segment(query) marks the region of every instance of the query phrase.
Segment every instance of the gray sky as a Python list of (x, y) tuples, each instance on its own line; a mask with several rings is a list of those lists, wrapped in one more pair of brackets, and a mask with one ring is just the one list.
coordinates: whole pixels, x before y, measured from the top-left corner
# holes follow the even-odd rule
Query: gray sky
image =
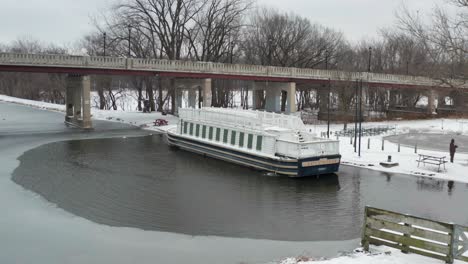
[[(93, 29), (89, 18), (99, 13), (111, 4), (114, 0), (0, 0), (0, 43), (8, 43), (20, 37), (29, 37), (46, 42), (53, 42), (57, 44), (72, 44)], [(443, 5), (445, 0), (317, 0), (258, 0), (260, 5), (270, 6), (282, 11), (290, 11), (309, 18), (312, 22), (316, 22), (343, 32), (349, 40), (356, 41), (366, 37), (376, 37), (379, 28), (393, 26), (395, 10), (404, 3), (412, 9), (418, 10), (422, 13), (429, 12), (436, 5)]]

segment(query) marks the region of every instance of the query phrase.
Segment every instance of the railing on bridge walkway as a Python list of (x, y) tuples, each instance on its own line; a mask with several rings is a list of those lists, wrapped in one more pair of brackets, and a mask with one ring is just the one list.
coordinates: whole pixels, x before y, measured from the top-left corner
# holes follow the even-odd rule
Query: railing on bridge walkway
[(362, 234), (362, 243), (364, 250), (369, 251), (369, 244), (382, 245), (398, 249), (405, 253), (414, 253), (433, 258), (439, 259), (451, 264), (456, 259), (468, 262), (468, 240), (467, 235), (468, 231), (468, 227), (458, 225), (450, 223), (446, 223), (384, 210), (370, 207), (366, 207), (365, 211), (364, 226)]
[(28, 54), (4, 53), (0, 53), (0, 65), (9, 66), (59, 67), (64, 68), (112, 69), (123, 70), (165, 72), (174, 72), (206, 74), (262, 77), (279, 78), (286, 78), (296, 80), (323, 80), (346, 81), (360, 79), (367, 80), (372, 83), (411, 85), (429, 87), (436, 86), (437, 82), (430, 78), (415, 76), (360, 72), (350, 72), (330, 70), (308, 69), (252, 65), (234, 64), (228, 64), (205, 62), (182, 61), (168, 60), (156, 60), (133, 58), (99, 57), (64, 55)]

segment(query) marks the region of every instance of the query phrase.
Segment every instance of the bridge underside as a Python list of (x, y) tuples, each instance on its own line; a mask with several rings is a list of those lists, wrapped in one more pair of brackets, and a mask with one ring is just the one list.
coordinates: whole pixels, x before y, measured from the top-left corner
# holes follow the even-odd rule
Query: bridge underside
[[(156, 76), (170, 79), (170, 86), (165, 89), (174, 91), (172, 105), (176, 109), (183, 106), (182, 101), (185, 92), (188, 92), (188, 107), (207, 107), (212, 106), (212, 92), (216, 90), (214, 80), (241, 80), (249, 82), (250, 86), (244, 90), (246, 98), (250, 98), (252, 103), (250, 108), (275, 112), (294, 113), (299, 108), (303, 110), (304, 106), (297, 105), (296, 95), (305, 87), (310, 90), (315, 90), (316, 98), (316, 107), (319, 111), (319, 119), (327, 119), (329, 115), (332, 120), (352, 121), (354, 119), (357, 97), (354, 93), (354, 81), (348, 81), (321, 79), (303, 79), (268, 76), (184, 72), (178, 71), (161, 71), (126, 69), (116, 69), (57, 67), (49, 67), (30, 65), (0, 65), (0, 71), (7, 72), (52, 73), (67, 74), (66, 95), (66, 116), (65, 121), (69, 124), (86, 129), (92, 129), (90, 94), (91, 86), (90, 75)], [(463, 92), (443, 87), (388, 83), (376, 83), (370, 82), (364, 84), (363, 97), (364, 119), (372, 119), (370, 111), (366, 112), (367, 106), (372, 105), (376, 100), (385, 101), (387, 106), (379, 110), (385, 113), (385, 118), (400, 117), (431, 117), (435, 114), (442, 115), (449, 115), (455, 112), (467, 112), (468, 95)], [(423, 94), (428, 102), (425, 107), (418, 106), (408, 98), (412, 97), (416, 93)], [(451, 103), (446, 102), (449, 97)], [(232, 89), (240, 89), (233, 86)], [(249, 108), (247, 104), (243, 108)]]

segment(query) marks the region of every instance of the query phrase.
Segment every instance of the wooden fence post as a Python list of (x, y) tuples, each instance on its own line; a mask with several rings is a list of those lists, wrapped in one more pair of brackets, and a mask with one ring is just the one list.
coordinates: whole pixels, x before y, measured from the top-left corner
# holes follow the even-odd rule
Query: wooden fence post
[(384, 151), (384, 141), (386, 140), (382, 139), (382, 151)]
[(368, 143), (367, 148), (369, 151), (370, 147), (370, 143), (371, 139), (369, 137), (368, 139)]
[(450, 242), (448, 245), (449, 249), (449, 253), (447, 256), (447, 258), (446, 263), (451, 264), (454, 262), (454, 252), (456, 253), (458, 250), (458, 248), (455, 248), (455, 239), (459, 239), (457, 238), (456, 237), (456, 229), (455, 231), (456, 226), (454, 223), (450, 223), (451, 227), (450, 228), (451, 230), (449, 234), (450, 236)]
[(362, 232), (361, 243), (362, 248), (363, 246), (364, 251), (368, 252), (369, 250), (369, 242), (367, 234), (366, 236), (367, 222), (368, 212), (368, 208), (366, 205), (365, 210), (363, 224)]

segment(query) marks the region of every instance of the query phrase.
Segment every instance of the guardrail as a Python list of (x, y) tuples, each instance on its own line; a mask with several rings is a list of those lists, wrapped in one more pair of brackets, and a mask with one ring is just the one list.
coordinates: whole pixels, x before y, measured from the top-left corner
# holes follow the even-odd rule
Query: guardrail
[(443, 87), (445, 85), (437, 85), (436, 81), (430, 78), (418, 76), (384, 74), (380, 73), (352, 72), (329, 70), (310, 69), (237, 64), (230, 64), (173, 60), (163, 60), (132, 58), (100, 57), (62, 55), (32, 54), (0, 53), (0, 65), (12, 65), (33, 66), (56, 67), (91, 68), (108, 69), (121, 69), (141, 71), (172, 72), (201, 73), (219, 74), (243, 76), (273, 77), (280, 78), (327, 80), (343, 81), (361, 79), (376, 83), (411, 85), (431, 87), (432, 86), (439, 86)]
[(382, 245), (398, 249), (405, 253), (414, 253), (425, 256), (442, 260), (448, 263), (452, 263), (456, 259), (468, 262), (468, 237), (467, 239), (468, 228), (463, 226), (450, 223), (446, 223), (408, 215), (376, 208), (366, 207), (365, 211), (364, 226), (362, 234), (362, 243), (364, 250), (369, 251), (369, 244)]

